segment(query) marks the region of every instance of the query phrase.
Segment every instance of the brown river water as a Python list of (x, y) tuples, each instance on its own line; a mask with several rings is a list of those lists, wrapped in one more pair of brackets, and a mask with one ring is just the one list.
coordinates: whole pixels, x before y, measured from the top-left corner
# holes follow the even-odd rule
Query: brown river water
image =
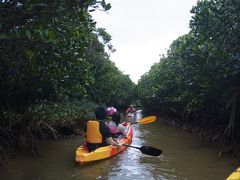
[(74, 155), (76, 147), (81, 144), (83, 140), (81, 136), (71, 138), (67, 138), (59, 140), (52, 140), (41, 142), (40, 149), (40, 157), (28, 157), (19, 155), (9, 162), (9, 173), (1, 176), (0, 180), (56, 180), (90, 180), (94, 179), (123, 180), (218, 180), (225, 179), (232, 171), (238, 167), (239, 163), (237, 159), (228, 154), (218, 157), (216, 149), (204, 146), (200, 139), (182, 130), (167, 124), (159, 119), (158, 121), (150, 124), (140, 125), (133, 125), (133, 135), (132, 145), (137, 146), (147, 145), (163, 150), (163, 155), (156, 157), (143, 154), (138, 149), (130, 148), (118, 155), (104, 160), (86, 164), (76, 165), (74, 161)]

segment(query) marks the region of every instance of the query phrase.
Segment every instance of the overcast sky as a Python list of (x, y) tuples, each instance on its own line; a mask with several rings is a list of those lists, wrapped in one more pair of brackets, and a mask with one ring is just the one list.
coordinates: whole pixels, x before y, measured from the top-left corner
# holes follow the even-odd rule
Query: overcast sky
[(189, 32), (189, 23), (191, 16), (190, 11), (193, 5), (196, 5), (197, 0), (106, 0), (106, 2), (111, 3), (112, 7), (107, 13), (102, 11), (97, 11), (92, 14), (97, 23), (97, 27), (103, 27), (112, 37), (112, 44), (117, 51), (109, 57), (124, 74), (129, 74), (133, 82), (137, 83), (143, 74), (150, 70), (150, 68), (155, 62), (159, 62), (160, 56), (158, 55), (165, 54), (171, 43), (180, 36)]

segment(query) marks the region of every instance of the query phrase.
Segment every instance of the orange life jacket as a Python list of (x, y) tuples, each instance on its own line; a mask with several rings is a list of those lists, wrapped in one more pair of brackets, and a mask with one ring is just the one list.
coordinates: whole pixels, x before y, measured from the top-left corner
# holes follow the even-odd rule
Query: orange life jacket
[(99, 130), (99, 122), (95, 120), (89, 120), (87, 123), (86, 139), (86, 142), (91, 143), (102, 143), (102, 136)]

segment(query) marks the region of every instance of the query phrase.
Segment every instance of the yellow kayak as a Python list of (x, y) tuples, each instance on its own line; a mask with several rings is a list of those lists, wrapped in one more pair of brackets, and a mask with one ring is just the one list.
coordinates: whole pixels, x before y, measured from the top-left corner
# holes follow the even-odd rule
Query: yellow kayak
[(228, 176), (226, 180), (240, 180), (240, 167), (236, 169), (233, 173)]
[[(125, 150), (128, 147), (126, 146), (117, 147), (111, 145), (98, 148), (95, 150), (91, 152), (88, 151), (85, 145), (81, 145), (81, 146), (77, 148), (75, 155), (75, 161), (79, 163), (83, 163), (95, 161), (111, 157), (112, 156), (116, 155), (121, 152)], [(126, 124), (125, 122), (127, 132), (127, 136), (121, 139), (118, 139), (117, 142), (120, 143), (128, 145), (131, 144), (133, 133), (132, 126), (128, 123)]]

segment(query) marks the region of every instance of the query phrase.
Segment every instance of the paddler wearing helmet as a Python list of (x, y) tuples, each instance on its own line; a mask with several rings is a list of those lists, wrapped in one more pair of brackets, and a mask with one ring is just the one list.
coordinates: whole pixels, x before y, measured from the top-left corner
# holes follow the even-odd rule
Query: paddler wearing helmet
[(107, 112), (106, 108), (102, 107), (98, 107), (95, 111), (96, 120), (90, 120), (87, 122), (86, 133), (86, 145), (89, 151), (89, 152), (93, 151), (98, 148), (104, 146), (112, 145), (117, 146), (122, 146), (113, 140), (110, 130), (105, 123), (105, 119), (107, 114)]

